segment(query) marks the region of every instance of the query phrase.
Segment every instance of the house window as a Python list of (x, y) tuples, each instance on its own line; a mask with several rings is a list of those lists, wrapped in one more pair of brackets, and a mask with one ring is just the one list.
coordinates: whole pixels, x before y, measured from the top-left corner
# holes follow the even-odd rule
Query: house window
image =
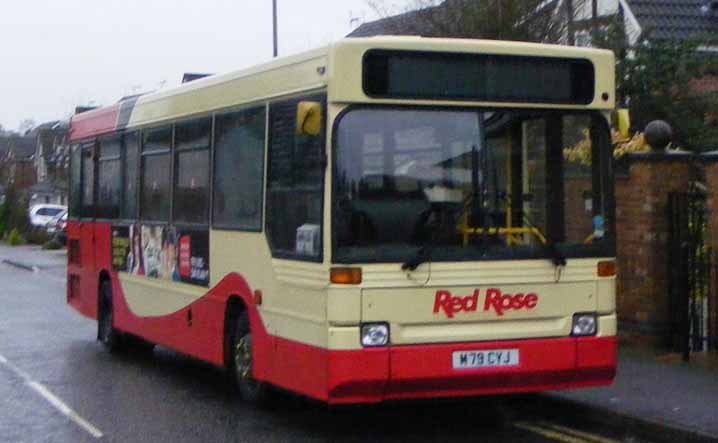
[(583, 47), (591, 47), (592, 43), (591, 33), (587, 31), (578, 31), (575, 35), (575, 42), (576, 46)]

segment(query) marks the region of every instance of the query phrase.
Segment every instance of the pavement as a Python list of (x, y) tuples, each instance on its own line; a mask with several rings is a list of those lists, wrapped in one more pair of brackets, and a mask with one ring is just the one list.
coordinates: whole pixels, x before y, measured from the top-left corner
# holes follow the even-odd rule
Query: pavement
[[(692, 353), (690, 362), (684, 363), (678, 354), (661, 353), (642, 347), (621, 345), (619, 349), (618, 375), (613, 385), (607, 387), (551, 392), (540, 395), (519, 396), (508, 399), (513, 415), (521, 420), (538, 412), (545, 416), (554, 415), (571, 424), (588, 423), (587, 428), (599, 433), (608, 432), (625, 441), (681, 442), (679, 441), (718, 442), (718, 352)], [(0, 244), (0, 262), (13, 267), (27, 275), (45, 276), (53, 281), (64, 283), (66, 251), (45, 251), (35, 246), (22, 246), (13, 248)], [(396, 414), (399, 422), (407, 421), (406, 415), (438, 414), (447, 419), (463, 412), (468, 404), (460, 403), (455, 405), (398, 407), (399, 409), (365, 409), (348, 413), (338, 412), (343, 424), (336, 429), (324, 430), (308, 440), (341, 437), (344, 426), (366, 415), (372, 417)], [(207, 374), (207, 383), (214, 392), (215, 381), (220, 377), (204, 365), (161, 350), (155, 352), (155, 362), (131, 361), (145, 371), (150, 368), (164, 381), (171, 365), (161, 370), (156, 368), (158, 360), (168, 360), (191, 372)], [(336, 419), (335, 413), (327, 413), (313, 405), (299, 404), (298, 410), (308, 409), (312, 411), (307, 417), (302, 414), (301, 423), (318, 414), (322, 422), (328, 418)], [(524, 423), (522, 428), (554, 440), (556, 430), (566, 429), (558, 425), (535, 429), (534, 425)], [(252, 425), (265, 429), (267, 419), (286, 421), (287, 417), (281, 415), (266, 417), (253, 412), (242, 411), (257, 419)], [(94, 323), (78, 319), (78, 330), (91, 341), (94, 333)], [(521, 433), (506, 434), (497, 431), (491, 440), (504, 441), (524, 441)], [(223, 404), (227, 400), (203, 393), (200, 398)], [(460, 440), (467, 429), (459, 427), (449, 440)], [(79, 340), (75, 329), (67, 329), (73, 345)], [(412, 419), (404, 430), (410, 433), (416, 430), (416, 422)], [(97, 356), (85, 346), (88, 361), (95, 361)], [(608, 441), (610, 439), (598, 440), (594, 437), (561, 441)], [(290, 436), (299, 431), (308, 431), (303, 423), (300, 428), (294, 428)], [(98, 416), (96, 420), (106, 427), (112, 426)], [(187, 393), (188, 386), (183, 386), (176, 395)], [(386, 434), (366, 435), (382, 440)], [(184, 382), (186, 377), (182, 374), (174, 383)], [(226, 416), (227, 423), (235, 423), (233, 418)], [(289, 411), (296, 413), (290, 401)], [(109, 361), (101, 360), (99, 364), (107, 365)], [(419, 434), (430, 430), (421, 428)], [(8, 386), (10, 393), (16, 387)], [(527, 437), (525, 441), (538, 441)], [(494, 421), (490, 416), (486, 421)]]
[(0, 243), (0, 262), (17, 268), (23, 270), (36, 272), (43, 271), (47, 271), (64, 276), (66, 267), (66, 259), (67, 253), (66, 249), (54, 250), (43, 250), (40, 246), (32, 245), (26, 245), (11, 247), (4, 244)]
[(680, 354), (664, 353), (639, 346), (619, 345), (618, 373), (614, 383), (607, 387), (583, 389), (551, 393), (546, 396), (553, 400), (573, 403), (592, 419), (614, 424), (622, 421), (624, 427), (641, 428), (644, 432), (654, 436), (659, 436), (666, 441), (707, 441), (718, 442), (718, 351), (692, 353), (690, 362), (683, 362)]

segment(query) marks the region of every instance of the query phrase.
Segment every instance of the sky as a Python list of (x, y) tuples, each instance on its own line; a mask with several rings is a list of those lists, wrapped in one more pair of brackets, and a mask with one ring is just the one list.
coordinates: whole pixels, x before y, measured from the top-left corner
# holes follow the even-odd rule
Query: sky
[[(252, 66), (272, 59), (272, 0), (1, 0), (0, 5), (0, 125), (7, 130), (17, 130), (23, 120), (32, 119), (37, 123), (68, 118), (77, 105), (109, 105), (125, 95), (176, 86), (185, 72), (223, 73)], [(292, 54), (324, 45), (345, 35), (361, 22), (374, 19), (375, 15), (365, 0), (278, 0), (279, 56)]]

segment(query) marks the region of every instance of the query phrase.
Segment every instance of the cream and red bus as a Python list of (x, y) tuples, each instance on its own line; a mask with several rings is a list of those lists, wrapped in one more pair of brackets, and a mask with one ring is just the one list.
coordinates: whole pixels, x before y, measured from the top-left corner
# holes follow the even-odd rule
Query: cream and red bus
[(614, 105), (614, 57), (609, 51), (511, 42), (393, 37), (342, 40), (328, 47), (237, 72), (205, 78), (171, 89), (125, 99), (114, 105), (76, 115), (71, 122), (71, 204), (68, 230), (67, 302), (83, 315), (98, 320), (98, 339), (111, 350), (137, 337), (227, 369), (245, 399), (261, 400), (271, 385), (332, 404), (523, 392), (610, 384), (616, 369), (615, 244), (609, 117)]

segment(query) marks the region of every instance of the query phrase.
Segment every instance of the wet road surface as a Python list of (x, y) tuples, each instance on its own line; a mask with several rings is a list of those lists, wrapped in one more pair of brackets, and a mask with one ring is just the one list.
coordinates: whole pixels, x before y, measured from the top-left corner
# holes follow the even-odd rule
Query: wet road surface
[(254, 442), (337, 441), (444, 441), (597, 443), (638, 442), (627, 429), (608, 429), (566, 419), (567, 414), (554, 406), (542, 407), (541, 396), (497, 397), (451, 401), (400, 402), (385, 405), (332, 408), (295, 396), (280, 394), (268, 409), (253, 409), (235, 398), (228, 388), (222, 370), (159, 347), (150, 353), (132, 352), (109, 354), (95, 341), (96, 323), (82, 317), (65, 304), (64, 258), (56, 254), (55, 265), (51, 260), (37, 273), (0, 264), (0, 442), (211, 442), (250, 441)]

